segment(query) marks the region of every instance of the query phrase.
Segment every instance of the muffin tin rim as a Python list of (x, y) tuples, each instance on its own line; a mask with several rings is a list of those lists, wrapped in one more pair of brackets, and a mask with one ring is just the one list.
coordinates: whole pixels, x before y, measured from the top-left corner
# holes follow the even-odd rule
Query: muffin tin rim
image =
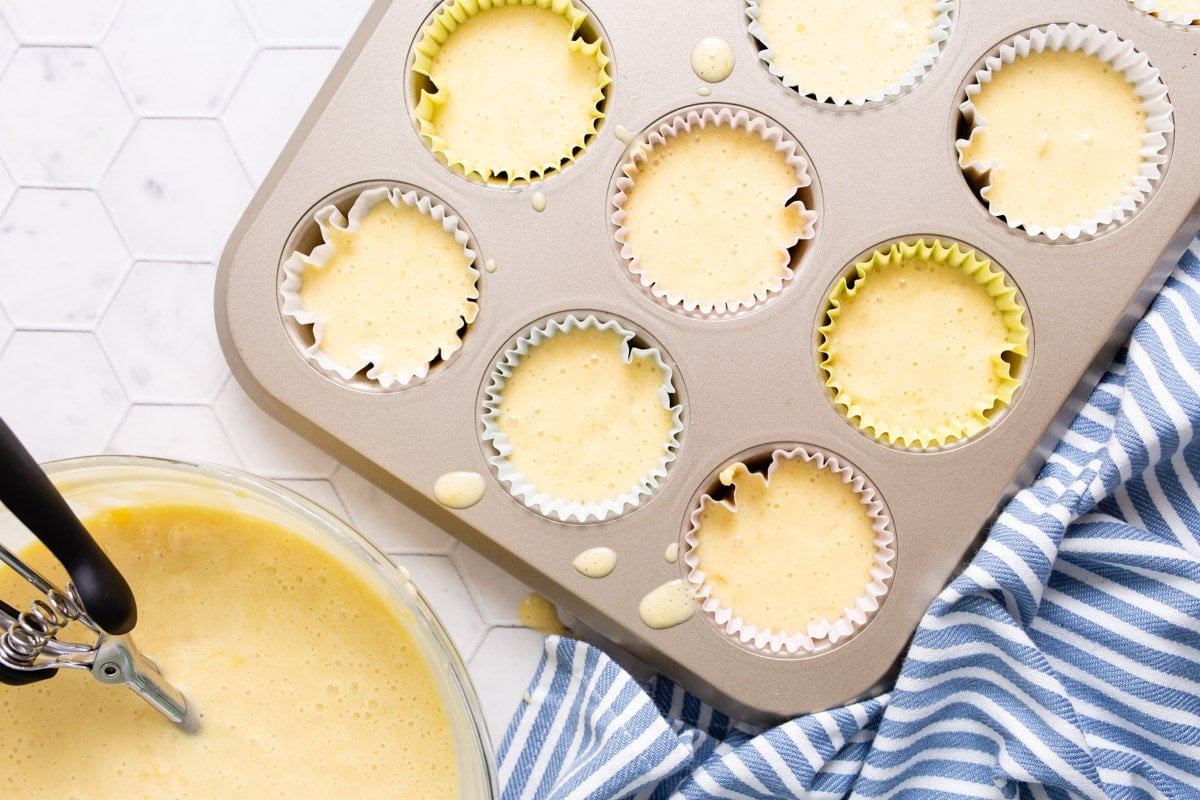
[[(277, 213), (280, 207), (288, 207), (295, 198), (284, 196), (289, 193), (278, 185), (281, 181), (277, 178), (276, 185), (261, 193), (259, 201), (252, 206), (252, 211), (239, 227), (222, 266), (223, 279), (229, 283), (229, 291), (225, 294), (223, 289), (219, 287), (219, 304), (228, 306), (226, 312), (233, 325), (222, 332), (222, 342), (239, 378), (255, 395), (260, 402), (271, 407), (276, 415), (301, 423), (302, 430), (312, 438), (316, 424), (328, 424), (328, 438), (323, 441), (328, 448), (332, 439), (338, 439), (339, 443), (334, 452), (344, 453), (345, 457), (364, 468), (368, 474), (385, 485), (408, 481), (413, 493), (420, 495), (422, 483), (413, 484), (413, 475), (420, 475), (422, 471), (410, 472), (398, 468), (383, 454), (369, 442), (358, 441), (347, 428), (335, 419), (330, 419), (318, 412), (320, 403), (332, 401), (327, 398), (313, 401), (296, 393), (289, 386), (277, 384), (277, 378), (295, 372), (283, 366), (261, 363), (261, 347), (257, 350), (249, 348), (243, 353), (236, 349), (240, 345), (248, 345), (249, 341), (245, 339), (243, 332), (266, 333), (269, 326), (262, 325), (262, 321), (249, 318), (245, 313), (254, 302), (258, 302), (237, 297), (234, 292), (248, 291), (251, 296), (257, 296), (257, 290), (247, 271), (249, 264), (239, 264), (249, 255), (261, 256), (263, 232), (268, 232), (278, 224)], [(581, 580), (572, 575), (572, 580), (565, 583), (557, 584), (549, 578), (554, 573), (558, 572), (554, 564), (544, 564), (531, 556), (519, 540), (511, 536), (498, 535), (494, 529), (489, 536), (481, 532), (490, 529), (485, 525), (476, 528), (479, 518), (468, 515), (448, 514), (441, 509), (429, 506), (431, 502), (426, 498), (418, 505), (414, 506), (430, 517), (441, 522), (470, 544), (484, 547), (485, 551), (493, 554), (494, 558), (507, 567), (516, 570), (520, 567), (518, 574), (529, 574), (529, 582), (536, 588), (552, 597), (569, 595), (579, 604), (580, 614), (585, 607), (591, 616), (587, 621), (601, 631), (607, 630), (611, 639), (614, 632), (623, 631), (618, 620), (624, 617), (624, 612), (610, 611), (596, 605), (596, 600), (585, 587), (589, 582), (577, 583)], [(697, 690), (702, 690), (710, 701), (725, 709), (734, 709), (737, 713), (762, 719), (768, 716), (776, 716), (782, 712), (782, 707), (764, 695), (753, 685), (742, 685), (732, 686), (723, 684), (716, 673), (706, 666), (691, 667), (679, 643), (684, 640), (690, 641), (693, 636), (703, 638), (699, 632), (665, 634), (655, 640), (653, 645), (637, 643), (637, 647), (642, 648), (646, 655), (653, 653), (660, 669), (694, 682)], [(1171, 181), (1169, 177), (1165, 181), (1173, 203), (1159, 210), (1164, 213), (1156, 214), (1150, 219), (1142, 219), (1143, 224), (1136, 229), (1139, 236), (1145, 232), (1147, 243), (1152, 246), (1142, 252), (1149, 254), (1137, 262), (1136, 285), (1143, 288), (1139, 290), (1142, 294), (1125, 293), (1126, 284), (1134, 285), (1129, 281), (1110, 281), (1115, 288), (1120, 284), (1121, 296), (1131, 304), (1122, 310), (1118, 307), (1110, 310), (1120, 312), (1125, 318), (1136, 309), (1143, 307), (1138, 299), (1144, 295), (1144, 285), (1158, 285), (1152, 281), (1154, 276), (1166, 276), (1160, 268), (1150, 271), (1156, 257), (1174, 251), (1175, 245), (1168, 242), (1166, 237), (1168, 233), (1173, 241), (1186, 229), (1200, 219), (1192, 208), (1196, 201), (1196, 197), (1188, 197), (1178, 181)], [(860, 658), (885, 642), (894, 642), (894, 637), (877, 629), (864, 643), (856, 639), (850, 644), (852, 652), (845, 655), (830, 654), (837, 665), (837, 674), (830, 673), (831, 667), (822, 667), (812, 674), (812, 680), (823, 687), (821, 698), (803, 699), (799, 696), (812, 693), (797, 685), (796, 702), (788, 704), (794, 713), (797, 702), (815, 711), (818, 703), (822, 707), (834, 699), (830, 691), (841, 691), (849, 685), (844, 676), (866, 674)], [(989, 228), (978, 223), (972, 213), (961, 213), (954, 217), (951, 224), (944, 227), (944, 232), (978, 242), (992, 252), (1015, 253), (1025, 262), (1047, 258), (1047, 255), (1039, 255), (1037, 251), (1048, 253), (1053, 251), (1041, 251), (1045, 244), (1039, 243), (1021, 244), (1006, 231), (993, 233)], [(1110, 352), (1100, 341), (1110, 333), (1107, 326), (1097, 330), (1095, 336), (1086, 335), (1088, 346), (1085, 354), (1083, 346), (1058, 347), (1040, 351), (1050, 359), (1045, 364), (1054, 366), (1056, 374), (1070, 375), (1070, 381), (1060, 380), (1073, 395), (1081, 390), (1074, 383), (1082, 375), (1087, 376), (1087, 369), (1094, 369), (1098, 366), (1091, 359), (1098, 359), (1105, 353)], [(898, 109), (903, 105), (905, 111), (901, 114), (884, 113), (882, 108), (878, 114), (862, 114), (862, 124), (872, 130), (879, 125), (879, 115), (891, 120), (895, 116), (910, 115), (917, 110), (918, 98), (923, 102), (932, 98), (942, 98), (934, 105), (946, 112), (945, 125), (947, 131), (952, 129), (952, 105), (955, 98), (948, 92), (950, 80), (935, 73), (921, 85), (921, 94), (913, 93), (910, 100), (906, 99), (888, 106), (889, 109)], [(988, 481), (989, 492), (994, 482), (996, 495), (990, 498), (986, 504), (990, 509), (993, 502), (998, 501), (1003, 485), (1011, 486), (1010, 475), (1022, 475), (1029, 466), (1029, 460), (1035, 460), (1039, 441), (1028, 434), (1017, 434), (1015, 439), (1006, 432), (1005, 437), (1011, 451), (1013, 443), (1021, 442), (1021, 463), (1013, 461), (1014, 473), (1009, 473), (1006, 468), (999, 481)], [(841, 115), (834, 113), (814, 114), (813, 109), (802, 103), (796, 103), (793, 98), (789, 98), (787, 107), (795, 109), (784, 114), (784, 118), (790, 121), (787, 127), (792, 130), (792, 124), (799, 124), (802, 130), (806, 124), (813, 123), (820, 125), (822, 119), (827, 120), (836, 130), (839, 116), (845, 121), (847, 116), (856, 117), (860, 115)], [(846, 441), (845, 450), (868, 470), (874, 465), (872, 473), (883, 479), (883, 473), (879, 472), (879, 464), (886, 464), (890, 469), (909, 457), (905, 455), (900, 458), (885, 455), (879, 457), (867, 453), (865, 447), (839, 436), (839, 441)], [(494, 198), (501, 193), (463, 190), (456, 185), (445, 189), (460, 207), (465, 207), (466, 197), (482, 201), (485, 207), (504, 208), (506, 214), (509, 210), (520, 211), (520, 204), (504, 206), (504, 201), (496, 202)], [(1142, 42), (1141, 46), (1153, 49), (1158, 48), (1169, 54), (1173, 52), (1173, 47), (1179, 43), (1178, 35), (1171, 41), (1156, 31), (1152, 31), (1145, 25), (1139, 28), (1135, 20), (1123, 19), (1116, 27), (1134, 32), (1141, 30), (1146, 31), (1145, 35), (1133, 35), (1134, 40), (1149, 39), (1156, 43), (1152, 46)], [(303, 134), (293, 141), (303, 143), (303, 137), (311, 133), (322, 138), (330, 128), (337, 130), (342, 124), (330, 118), (331, 114), (322, 111), (320, 115), (313, 114), (303, 129)], [(696, 326), (672, 324), (666, 317), (673, 316), (665, 312), (660, 313), (640, 311), (633, 312), (635, 318), (658, 330), (664, 326), (675, 331), (696, 331)], [(751, 94), (739, 93), (738, 98), (759, 98), (754, 102), (763, 104), (763, 108), (773, 108), (785, 103), (786, 92), (782, 86), (777, 86), (770, 90), (756, 88)], [(1087, 256), (1081, 256), (1074, 251), (1056, 251), (1062, 253), (1061, 257), (1073, 269), (1080, 267), (1080, 261), (1108, 253), (1112, 243), (1106, 245), (1080, 246)], [(632, 111), (631, 119), (647, 118), (655, 114), (665, 106), (655, 103), (651, 113), (639, 113), (637, 103), (625, 102), (634, 99), (625, 95), (617, 115), (610, 115), (615, 121)], [(929, 534), (935, 532), (948, 538), (945, 545), (957, 561), (962, 543), (953, 531), (946, 530), (945, 526), (931, 523), (931, 528), (924, 533)], [(884, 235), (906, 235), (913, 229), (923, 225), (899, 225), (897, 218), (887, 217), (881, 229)], [(743, 88), (750, 82), (746, 80), (738, 81), (738, 72), (742, 74), (743, 78), (751, 78), (759, 86), (762, 82), (746, 73), (745, 66), (749, 61), (742, 48), (737, 51), (741, 70), (736, 70), (731, 83)], [(577, 171), (570, 171), (571, 180), (556, 185), (555, 189), (567, 194), (575, 193), (585, 182), (574, 179), (582, 177)], [(373, 56), (370, 50), (362, 47), (368, 36), (364, 35), (357, 39), (358, 47), (349, 61), (358, 61), (364, 54), (357, 51), (367, 49), (364, 59), (378, 64), (377, 52)], [(943, 454), (938, 459), (932, 454), (929, 460), (934, 466), (934, 472), (938, 471), (937, 463), (942, 462), (942, 472), (947, 464), (964, 463), (959, 455)], [(605, 20), (611, 20), (614, 16), (619, 20), (622, 6), (614, 0), (593, 0), (593, 5), (603, 8), (606, 4), (613, 9), (613, 13), (606, 13)], [(1060, 8), (1064, 3), (1056, 3), (1051, 10), (1024, 11), (1024, 18), (1039, 22), (1054, 14), (1053, 8)], [(956, 65), (966, 64), (966, 50), (974, 50), (974, 46), (966, 47), (956, 46), (953, 52), (946, 53)], [(755, 324), (765, 324), (773, 330), (779, 329), (780, 309), (776, 308), (760, 323), (756, 320)], [(768, 678), (773, 682), (780, 679), (791, 680), (782, 672), (768, 665), (761, 674), (765, 682)], [(333, 87), (343, 94), (352, 97), (360, 94), (356, 87), (342, 93), (341, 88), (362, 80), (366, 73), (359, 71), (356, 75), (357, 81), (344, 79), (341, 87)], [(294, 145), (285, 153), (285, 157), (301, 163), (310, 159), (302, 150)], [(1067, 363), (1061, 357), (1063, 353), (1068, 351), (1074, 354), (1076, 350), (1080, 351), (1078, 364), (1080, 373), (1076, 373), (1072, 368), (1075, 362)], [(564, 307), (581, 305), (579, 292), (568, 290), (568, 295), (564, 297)], [(513, 327), (511, 318), (498, 310), (493, 302), (493, 324), (498, 318), (506, 320), (500, 327), (507, 328)], [(908, 612), (897, 609), (888, 618), (894, 623), (900, 621), (906, 626), (909, 619)], [(906, 559), (916, 565), (927, 557), (918, 554), (920, 546), (916, 549), (908, 548)], [(593, 146), (601, 145), (614, 161), (618, 156), (611, 141), (598, 140)], [(732, 15), (733, 24), (727, 25), (730, 32), (722, 35), (737, 46), (734, 37), (740, 29), (736, 24), (736, 15)], [(320, 102), (329, 102), (338, 104), (330, 107), (345, 109), (345, 101), (334, 101), (335, 93), (327, 90)], [(678, 96), (672, 95), (673, 100), (678, 101), (693, 90), (692, 79), (688, 77)], [(420, 153), (426, 152), (422, 146), (413, 151), (418, 157), (410, 161), (420, 169), (428, 169), (427, 162), (421, 160)], [(1090, 264), (1084, 271), (1085, 275), (1105, 275), (1104, 263), (1097, 263), (1095, 272)], [(893, 588), (893, 600), (904, 599), (907, 604), (916, 592), (909, 587), (900, 590), (906, 598), (897, 597)], [(638, 63), (638, 54), (622, 49), (627, 61), (626, 67)], [(629, 28), (629, 24), (623, 25), (619, 22), (610, 24), (610, 33), (622, 37), (622, 27)], [(714, 87), (713, 98), (733, 97), (726, 88)], [(951, 206), (949, 199), (934, 203), (922, 204), (921, 208), (939, 208)], [(1181, 161), (1177, 166), (1183, 175), (1195, 174), (1196, 169)], [(1179, 70), (1178, 58), (1164, 58), (1164, 65), (1175, 71)], [(383, 16), (387, 4), (380, 2), (370, 18), (377, 19)], [(979, 25), (974, 31), (963, 30), (968, 42), (978, 40)], [(779, 425), (767, 429), (765, 436), (757, 436), (758, 441), (774, 438), (772, 434), (779, 430)], [(589, 243), (594, 239), (597, 246), (603, 243), (603, 237), (581, 232), (580, 236), (585, 236)], [(624, 299), (620, 300), (621, 307), (626, 308), (633, 294), (622, 291), (618, 295)], [(738, 659), (714, 654), (716, 662), (734, 664)], [(732, 319), (730, 330), (720, 335), (733, 337), (738, 335), (736, 321)], [(508, 273), (512, 255), (505, 252), (502, 273)], [(396, 38), (394, 34), (397, 26), (389, 23), (389, 31), (385, 39), (391, 41)], [(733, 449), (748, 440), (745, 436), (735, 436)], [(276, 171), (280, 177), (297, 178), (294, 172)], [(989, 17), (986, 5), (974, 5), (975, 10), (983, 9), (984, 13), (978, 16)], [(842, 262), (843, 249), (834, 247), (833, 251), (837, 253), (836, 261)], [(854, 692), (860, 691), (861, 687), (876, 684), (866, 681), (852, 688)], [(612, 296), (612, 281), (605, 281), (607, 295)], [(395, 9), (389, 19), (401, 19), (402, 12)], [(989, 25), (988, 30), (1005, 30), (1016, 26), (999, 27), (995, 25)], [(1015, 268), (1017, 263), (1010, 254), (1004, 261)], [(560, 198), (555, 196), (551, 198), (551, 208), (558, 207)], [(964, 203), (954, 197), (954, 206), (969, 207), (970, 203)], [(804, 441), (814, 438), (801, 430), (799, 438)], [(537, 304), (530, 317), (545, 308), (544, 304)], [(935, 137), (940, 147), (950, 136)], [(1114, 328), (1118, 333), (1127, 329), (1117, 321)], [(1055, 323), (1051, 314), (1048, 330), (1053, 334)], [(979, 459), (973, 456), (968, 456), (965, 463), (977, 463)], [(674, 490), (671, 495), (673, 501), (679, 499), (682, 493)], [(698, 27), (695, 21), (689, 21), (684, 27), (688, 29)], [(687, 470), (688, 482), (697, 474), (694, 470)], [(489, 513), (500, 509), (495, 504), (487, 505)], [(503, 290), (503, 281), (491, 284), (499, 290)], [(491, 238), (486, 225), (479, 233)], [(297, 183), (293, 180), (281, 182), (294, 188)], [(999, 18), (1002, 14), (998, 9), (989, 16)], [(300, 181), (305, 184), (312, 183), (308, 177), (301, 177)], [(468, 431), (468, 440), (475, 440), (474, 431)], [(853, 247), (863, 244), (855, 235)], [(1039, 280), (1034, 286), (1046, 286), (1046, 280)], [(1025, 450), (1025, 438), (1029, 438), (1030, 450)], [(635, 637), (639, 635), (635, 630), (624, 635)], [(546, 572), (535, 575), (537, 565)], [(963, 198), (969, 199), (965, 186), (962, 191)], [(953, 165), (952, 161), (943, 158), (938, 161)], [(831, 250), (824, 247), (821, 252), (827, 256)], [(805, 672), (804, 684), (810, 683), (808, 677), (809, 673)], [(1195, 102), (1188, 105), (1192, 112), (1196, 110)], [(844, 236), (843, 226), (839, 226), (839, 236)], [(1100, 349), (1092, 349), (1092, 338)], [(653, 559), (661, 562), (661, 557), (657, 552)], [(617, 532), (624, 534), (625, 528), (619, 526)], [(806, 136), (805, 145), (808, 149), (811, 143)], [(1191, 214), (1186, 218), (1176, 215), (1180, 213)], [(1046, 421), (1052, 425), (1058, 424), (1047, 417)], [(941, 576), (941, 567), (936, 567), (937, 574)], [(957, 166), (947, 166), (946, 169), (955, 170)], [(1190, 148), (1193, 142), (1189, 140), (1185, 144)], [(267, 337), (274, 348), (273, 337)], [(918, 482), (915, 491), (922, 492)], [(380, 407), (377, 403), (364, 407)], [(311, 389), (313, 382), (304, 384)], [(676, 478), (684, 477), (682, 473), (677, 473)], [(620, 47), (622, 39), (614, 43)], [(917, 531), (919, 545), (921, 531)], [(704, 30), (705, 35), (715, 31)], [(740, 330), (749, 330), (744, 324)], [(773, 403), (772, 408), (778, 407), (779, 403)], [(682, 357), (686, 357), (687, 353), (678, 353)], [(319, 392), (323, 396), (328, 396), (327, 392)], [(697, 445), (700, 440), (694, 440), (692, 444)], [(455, 378), (453, 383), (457, 385), (459, 379)], [(316, 431), (324, 436), (326, 431)], [(496, 253), (504, 253), (503, 247)], [(823, 419), (827, 415), (817, 414)], [(694, 385), (693, 389), (703, 389)], [(388, 407), (398, 407), (393, 403)], [(870, 679), (874, 682), (874, 672)], [(1085, 376), (1082, 382), (1088, 383)], [(1003, 489), (1006, 494), (1012, 491)], [(1059, 390), (1051, 388), (1052, 393)], [(955, 193), (946, 193), (949, 197)], [(1023, 425), (1017, 425), (1019, 431)], [(1030, 426), (1024, 426), (1028, 432)], [(642, 638), (649, 640), (649, 635)], [(581, 304), (587, 306), (586, 300)], [(692, 379), (697, 376), (689, 374)], [(870, 121), (873, 116), (876, 122)], [(620, 607), (619, 603), (612, 608)], [(786, 674), (799, 675), (793, 672)], [(923, 151), (930, 150), (926, 146)], [(262, 219), (254, 219), (260, 215)], [(625, 30), (626, 38), (629, 31)], [(1019, 272), (1024, 275), (1031, 273)], [(839, 687), (835, 690), (834, 683)], [(506, 513), (505, 518), (511, 516)]]

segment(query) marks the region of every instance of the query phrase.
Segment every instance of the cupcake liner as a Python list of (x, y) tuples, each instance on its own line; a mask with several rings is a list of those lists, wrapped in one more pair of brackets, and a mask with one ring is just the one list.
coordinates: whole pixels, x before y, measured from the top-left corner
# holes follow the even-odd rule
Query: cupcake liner
[[(975, 435), (989, 426), (995, 409), (1010, 404), (1021, 381), (1012, 375), (1011, 367), (1002, 357), (1009, 353), (1025, 357), (1028, 353), (1028, 330), (1023, 321), (1024, 310), (1018, 300), (1016, 289), (986, 260), (980, 260), (972, 250), (963, 251), (956, 242), (948, 247), (938, 240), (928, 243), (918, 240), (912, 243), (899, 242), (886, 249), (876, 250), (870, 258), (854, 264), (854, 278), (844, 277), (837, 282), (829, 298), (828, 321), (819, 328), (820, 340), (818, 346), (826, 386), (831, 390), (834, 402), (858, 428), (880, 440), (899, 447), (937, 448)], [(836, 363), (836, 353), (832, 352), (838, 318), (845, 298), (854, 297), (874, 269), (910, 259), (918, 259), (959, 269), (972, 278), (985, 290), (1001, 314), (1009, 334), (1004, 346), (991, 355), (991, 366), (1000, 383), (995, 393), (980, 396), (971, 409), (971, 415), (954, 425), (940, 425), (935, 428), (901, 428), (877, 417), (863, 409), (856, 398), (839, 381), (832, 366)]]
[[(966, 88), (966, 99), (958, 109), (970, 128), (969, 136), (956, 142), (960, 166), (987, 206), (990, 213), (1014, 229), (1020, 228), (1031, 236), (1044, 236), (1052, 241), (1062, 238), (1072, 241), (1082, 236), (1094, 236), (1100, 229), (1129, 217), (1147, 199), (1167, 160), (1167, 140), (1174, 130), (1172, 108), (1159, 72), (1133, 44), (1093, 25), (1085, 26), (1072, 23), (1065, 25), (1054, 24), (1019, 35), (986, 58), (983, 67), (976, 72), (974, 82)], [(989, 174), (995, 163), (964, 162), (964, 151), (987, 122), (971, 101), (998, 71), (1033, 52), (1048, 51), (1081, 51), (1109, 63), (1122, 74), (1142, 101), (1141, 108), (1146, 114), (1139, 171), (1116, 203), (1098, 210), (1089, 218), (1064, 226), (1046, 226), (1022, 220), (993, 208), (987, 197), (990, 189)]]
[(1185, 26), (1193, 26), (1200, 25), (1200, 13), (1186, 12), (1177, 10), (1172, 8), (1173, 3), (1169, 0), (1129, 0), (1133, 5), (1141, 11), (1170, 23)]
[(932, 69), (950, 35), (955, 7), (955, 0), (936, 0), (930, 4), (934, 15), (934, 24), (929, 33), (930, 43), (913, 64), (901, 77), (892, 83), (866, 94), (851, 96), (837, 96), (805, 86), (786, 75), (775, 62), (775, 54), (759, 21), (761, 15), (760, 0), (747, 0), (746, 14), (749, 19), (748, 31), (760, 45), (759, 57), (766, 64), (768, 71), (785, 85), (803, 95), (824, 103), (840, 106), (852, 105), (858, 107), (896, 97), (912, 87)]
[(693, 316), (718, 317), (749, 310), (783, 288), (794, 276), (791, 251), (799, 242), (812, 239), (817, 215), (797, 200), (788, 205), (799, 208), (806, 224), (797, 239), (778, 251), (784, 273), (773, 282), (754, 292), (752, 297), (709, 303), (677, 295), (657, 285), (654, 278), (640, 268), (639, 258), (627, 242), (629, 230), (624, 226), (627, 215), (624, 206), (630, 189), (634, 187), (639, 169), (655, 148), (665, 146), (671, 139), (698, 130), (723, 126), (756, 134), (764, 141), (772, 142), (776, 152), (783, 154), (787, 165), (795, 171), (799, 188), (804, 189), (812, 184), (808, 161), (801, 152), (798, 143), (780, 127), (763, 117), (743, 109), (719, 106), (705, 106), (690, 109), (652, 127), (640, 137), (627, 145), (619, 171), (610, 193), (611, 222), (615, 228), (614, 238), (620, 246), (620, 254), (642, 288), (667, 307)]
[[(604, 115), (599, 106), (605, 100), (607, 89), (612, 80), (608, 57), (599, 38), (595, 42), (587, 43), (575, 36), (589, 17), (570, 0), (447, 0), (422, 31), (414, 49), (413, 72), (424, 79), (434, 89), (423, 88), (419, 91), (414, 110), (419, 135), (437, 158), (467, 177), (486, 182), (502, 182), (509, 185), (539, 179), (570, 164), (586, 147), (589, 141), (597, 132)], [(562, 16), (570, 23), (572, 35), (568, 42), (570, 52), (584, 55), (595, 60), (600, 78), (595, 90), (595, 105), (590, 124), (575, 143), (557, 160), (523, 171), (511, 171), (501, 166), (472, 163), (470, 156), (457, 152), (438, 132), (433, 118), (438, 108), (449, 100), (448, 90), (437, 86), (430, 72), (434, 59), (443, 45), (457, 29), (473, 16), (491, 9), (512, 5), (532, 5)]]
[[(799, 459), (839, 475), (858, 497), (872, 523), (876, 551), (869, 581), (851, 606), (844, 609), (841, 616), (832, 620), (825, 618), (809, 625), (807, 631), (781, 631), (758, 626), (746, 620), (716, 594), (700, 564), (696, 549), (699, 545), (700, 517), (710, 507), (718, 503), (737, 513), (736, 496), (718, 501), (708, 494), (703, 495), (690, 517), (690, 528), (684, 536), (684, 563), (687, 567), (686, 581), (693, 586), (702, 611), (729, 635), (744, 644), (777, 654), (805, 654), (823, 650), (851, 636), (863, 627), (878, 610), (889, 588), (894, 571), (895, 539), (890, 517), (877, 492), (865, 477), (831, 454), (801, 446), (790, 450), (776, 449), (765, 474), (768, 484), (781, 461)], [(720, 480), (724, 486), (733, 486), (733, 475), (739, 463), (721, 472)]]
[[(682, 406), (672, 405), (671, 396), (674, 392), (673, 372), (656, 348), (633, 348), (631, 343), (636, 334), (612, 320), (601, 322), (594, 314), (581, 318), (569, 314), (563, 321), (552, 320), (531, 330), (507, 349), (495, 367), (485, 392), (482, 439), (495, 450), (488, 459), (511, 494), (530, 508), (545, 516), (569, 522), (601, 521), (617, 516), (638, 505), (655, 490), (667, 472), (668, 465), (675, 460), (682, 428)], [(634, 486), (614, 497), (599, 501), (580, 501), (554, 497), (539, 489), (516, 470), (509, 459), (513, 451), (508, 435), (500, 430), (498, 421), (505, 385), (522, 359), (545, 341), (559, 334), (589, 328), (616, 332), (624, 338), (624, 361), (628, 364), (638, 357), (650, 357), (665, 376), (657, 397), (664, 408), (671, 412), (673, 424), (664, 442), (667, 448), (654, 467)]]
[(470, 325), (478, 314), (478, 282), (480, 275), (474, 264), (476, 253), (469, 246), (469, 236), (460, 226), (460, 220), (443, 206), (417, 191), (381, 186), (363, 191), (354, 201), (346, 215), (335, 205), (326, 205), (315, 213), (314, 218), (321, 231), (323, 242), (308, 255), (294, 251), (283, 264), (283, 279), (279, 288), (282, 314), (303, 326), (311, 326), (313, 343), (303, 350), (304, 355), (324, 370), (348, 381), (368, 366), (366, 377), (386, 390), (397, 384), (402, 387), (426, 377), (434, 358), (448, 359), (463, 346), (461, 337), (442, 345), (426, 364), (409, 372), (389, 372), (377, 366), (383, 355), (376, 346), (359, 349), (357, 362), (345, 364), (336, 362), (320, 348), (327, 320), (304, 309), (301, 294), (303, 272), (306, 266), (321, 267), (335, 254), (335, 247), (330, 242), (332, 232), (355, 232), (372, 209), (385, 202), (398, 209), (403, 204), (437, 221), (462, 249), (472, 265), (467, 268), (475, 283), (475, 289), (464, 306), (463, 324)]

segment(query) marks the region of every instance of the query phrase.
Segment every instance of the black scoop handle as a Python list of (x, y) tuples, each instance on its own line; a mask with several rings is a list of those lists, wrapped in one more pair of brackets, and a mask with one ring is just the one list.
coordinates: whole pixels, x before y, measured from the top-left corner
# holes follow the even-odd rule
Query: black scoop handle
[(136, 605), (131, 587), (84, 527), (45, 473), (7, 425), (0, 418), (0, 500), (49, 550), (64, 566), (88, 615), (105, 632), (115, 635), (128, 633), (134, 628), (137, 618)]

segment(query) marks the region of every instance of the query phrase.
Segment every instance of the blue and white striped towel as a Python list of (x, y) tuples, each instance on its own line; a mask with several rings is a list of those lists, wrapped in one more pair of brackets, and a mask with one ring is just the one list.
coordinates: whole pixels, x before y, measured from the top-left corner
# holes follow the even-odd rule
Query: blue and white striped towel
[(893, 691), (866, 702), (793, 720), (763, 733), (738, 725), (663, 679), (642, 687), (599, 651), (575, 640), (549, 637), (542, 663), (498, 750), (504, 799), (871, 797), (934, 798), (1200, 798), (1200, 444), (1194, 436), (1200, 426), (1200, 243), (1194, 243), (1032, 486), (1012, 499), (970, 566), (939, 596), (922, 620)]

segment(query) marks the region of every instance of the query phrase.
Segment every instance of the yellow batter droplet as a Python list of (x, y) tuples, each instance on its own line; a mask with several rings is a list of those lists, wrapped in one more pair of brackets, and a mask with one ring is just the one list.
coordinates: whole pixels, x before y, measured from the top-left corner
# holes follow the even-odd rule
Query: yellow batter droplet
[(680, 625), (695, 615), (699, 609), (699, 604), (694, 595), (694, 588), (680, 579), (675, 579), (660, 586), (645, 595), (639, 603), (639, 615), (645, 625), (654, 629), (664, 629)]
[(474, 472), (452, 472), (440, 476), (436, 481), (434, 487), (434, 496), (437, 501), (448, 508), (459, 509), (466, 509), (478, 503), (484, 495), (486, 486), (483, 476)]
[(691, 52), (691, 66), (696, 75), (708, 83), (718, 83), (729, 77), (733, 70), (735, 61), (732, 47), (725, 39), (715, 36), (709, 36), (698, 41)]
[(612, 573), (617, 564), (617, 555), (615, 551), (606, 547), (596, 547), (584, 551), (577, 556), (572, 563), (576, 570), (587, 577), (600, 578), (605, 577)]
[(545, 635), (552, 635), (571, 636), (570, 632), (560, 621), (555, 605), (545, 597), (535, 593), (530, 593), (521, 600), (518, 606), (518, 618), (521, 624), (525, 627)]

